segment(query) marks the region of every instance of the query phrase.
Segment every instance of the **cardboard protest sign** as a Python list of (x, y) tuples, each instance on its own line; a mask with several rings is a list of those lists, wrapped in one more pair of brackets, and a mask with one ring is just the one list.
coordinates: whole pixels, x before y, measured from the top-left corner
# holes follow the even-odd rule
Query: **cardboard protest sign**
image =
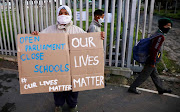
[(71, 90), (71, 86), (70, 67), (69, 55), (68, 40), (68, 35), (66, 34), (39, 34), (38, 36), (27, 34), (21, 34), (19, 35), (18, 36), (18, 64), (19, 74), (20, 88), (20, 92), (21, 94), (34, 93), (49, 92), (62, 91), (67, 91)]
[(89, 90), (93, 89), (104, 88), (104, 58), (103, 41), (101, 40), (100, 33), (89, 33), (85, 34), (73, 34), (69, 35), (69, 39), (70, 57), (72, 81), (72, 90), (75, 91)]
[(21, 94), (36, 93), (48, 92), (67, 91), (73, 90), (74, 91), (78, 91), (95, 89), (104, 88), (104, 58), (103, 41), (101, 40), (100, 33), (94, 33), (72, 34), (71, 35), (58, 33), (56, 34), (39, 34), (38, 36), (34, 35), (26, 34), (22, 34), (18, 35), (18, 67), (19, 71), (20, 91)]

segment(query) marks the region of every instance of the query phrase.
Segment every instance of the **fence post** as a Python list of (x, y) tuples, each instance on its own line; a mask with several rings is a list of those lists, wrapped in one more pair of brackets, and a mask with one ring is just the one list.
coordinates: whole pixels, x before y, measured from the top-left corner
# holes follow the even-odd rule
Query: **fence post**
[(24, 17), (24, 13), (23, 6), (23, 2), (24, 1), (20, 0), (20, 11), (21, 21), (22, 33), (25, 34), (25, 30)]
[(125, 57), (126, 47), (127, 33), (128, 24), (129, 10), (129, 0), (126, 0), (125, 3), (124, 18), (123, 23), (124, 21), (123, 30), (123, 35), (122, 44), (121, 59), (121, 67), (124, 67), (125, 63)]
[(129, 42), (128, 46), (128, 51), (127, 62), (127, 66), (129, 69), (131, 64), (132, 50), (133, 43), (134, 31), (135, 18), (136, 8), (136, 0), (132, 0), (131, 16), (130, 27), (129, 41), (128, 44)]
[(15, 1), (11, 0), (11, 5), (12, 5), (11, 9), (12, 9), (13, 23), (14, 29), (15, 39), (16, 51), (17, 49), (17, 29), (15, 15), (14, 6), (14, 2)]
[(121, 25), (121, 20), (122, 6), (122, 0), (118, 0), (118, 14), (117, 25), (117, 29), (116, 33), (117, 31), (116, 40), (116, 45), (115, 58), (115, 66), (118, 67), (118, 61), (119, 53), (120, 39)]
[(73, 8), (74, 14), (74, 25), (77, 25), (76, 18), (76, 8), (77, 10), (76, 4), (76, 0), (74, 0), (74, 4)]
[(154, 4), (155, 0), (151, 0), (151, 4), (150, 8), (149, 19), (148, 32), (148, 38), (150, 36), (151, 32), (152, 24), (153, 16), (154, 8)]
[(105, 0), (105, 17), (104, 30), (105, 34), (104, 43), (104, 66), (106, 63), (106, 51), (107, 45), (106, 47), (107, 43), (107, 26), (108, 12), (108, 0)]
[(158, 2), (158, 8), (160, 14), (161, 5), (161, 2)]
[(95, 7), (95, 0), (92, 0), (92, 21), (94, 19), (94, 15)]
[[(43, 4), (44, 4), (42, 0), (40, 0), (40, 19), (41, 17), (40, 22), (40, 30), (41, 32), (44, 28), (44, 23), (43, 20), (44, 22), (43, 15)], [(57, 0), (57, 1), (58, 1), (59, 0)]]
[(88, 30), (89, 24), (89, 0), (86, 0), (86, 32)]
[(143, 40), (144, 39), (146, 30), (146, 24), (147, 10), (148, 4), (148, 0), (145, 0), (144, 11), (144, 16), (143, 23), (142, 36)]
[(68, 5), (70, 8), (71, 10), (71, 0), (68, 0)]
[(38, 31), (39, 31), (38, 16), (38, 11), (37, 0), (35, 0), (35, 9), (34, 7), (35, 11), (35, 30)]
[[(9, 4), (7, 4), (8, 13), (9, 25), (10, 32), (11, 38), (12, 51), (14, 56), (15, 56), (14, 42), (13, 33), (12, 28), (12, 24), (10, 11)], [(7, 3), (9, 3), (9, 0), (7, 0)], [(9, 33), (9, 32), (8, 31), (8, 33)], [(11, 53), (10, 54), (11, 56)]]
[(30, 13), (29, 14), (30, 20), (30, 24), (31, 32), (35, 31), (34, 30), (34, 25), (33, 12), (33, 7), (32, 9), (33, 5), (32, 7), (33, 3), (32, 0), (29, 1), (29, 7), (30, 5), (29, 9)]
[[(17, 37), (16, 39), (17, 35), (17, 31), (16, 22), (14, 11), (14, 2), (15, 1), (11, 0), (11, 4), (12, 14), (13, 23), (14, 31), (15, 40), (16, 50), (17, 48)], [(15, 51), (14, 50), (14, 52), (15, 52)]]
[(46, 14), (46, 27), (50, 26), (48, 24), (48, 3), (47, 5), (48, 0), (45, 0), (45, 4)]
[(17, 17), (16, 15), (17, 19), (18, 30), (18, 34), (21, 34), (20, 22), (19, 15), (19, 11), (18, 0), (16, 0), (16, 13)]
[[(6, 41), (4, 27), (3, 18), (1, 8), (0, 9), (0, 13), (1, 25), (2, 31), (3, 41), (5, 45), (4, 44), (5, 51), (6, 56), (7, 54), (7, 50)], [(2, 50), (2, 54), (4, 54), (3, 48)], [(1, 7), (1, 3), (0, 5)], [(1, 36), (1, 32), (0, 34)]]
[[(1, 26), (0, 29), (0, 42), (1, 50), (1, 54), (4, 54), (3, 50), (3, 46), (1, 33)], [(2, 15), (1, 9), (0, 7), (0, 13), (1, 25), (2, 23), (2, 17), (1, 19)], [(0, 6), (1, 8), (1, 3), (0, 2)], [(3, 29), (2, 28), (2, 30), (3, 30)], [(4, 37), (4, 34), (3, 35)]]
[[(10, 45), (9, 34), (7, 21), (7, 17), (5, 7), (5, 1), (3, 0), (3, 5), (4, 3), (3, 7), (4, 17), (5, 22), (6, 34), (7, 39), (8, 43), (8, 49), (10, 55)], [(6, 40), (4, 44), (6, 45)]]
[(66, 5), (66, 0), (62, 0), (62, 5)]
[(112, 55), (113, 43), (114, 29), (114, 23), (115, 9), (115, 0), (112, 0), (111, 7), (111, 11), (112, 15), (111, 22), (110, 35), (110, 41), (109, 54), (109, 66), (112, 66)]
[(99, 0), (99, 9), (102, 9), (102, 0)]
[(177, 0), (176, 0), (175, 7), (174, 15), (175, 13), (176, 15), (177, 4)]
[(83, 5), (82, 0), (80, 0), (80, 28), (83, 28), (82, 15)]
[(1, 48), (0, 51), (1, 49), (1, 54), (5, 54), (3, 52), (3, 47), (1, 34), (1, 28), (0, 31), (0, 44)]
[(25, 7), (25, 16), (26, 28), (26, 33), (30, 33), (29, 28), (29, 18), (27, 8), (27, 0), (25, 0), (24, 9)]
[(167, 9), (168, 3), (167, 1), (166, 4), (165, 13), (167, 13)]
[[(136, 22), (136, 26), (135, 39), (135, 44), (133, 45), (136, 45), (138, 40), (138, 37), (139, 27), (140, 13), (141, 4), (141, 0), (138, 0), (138, 5), (136, 18), (137, 18)], [(135, 64), (135, 60), (133, 60), (133, 67)]]

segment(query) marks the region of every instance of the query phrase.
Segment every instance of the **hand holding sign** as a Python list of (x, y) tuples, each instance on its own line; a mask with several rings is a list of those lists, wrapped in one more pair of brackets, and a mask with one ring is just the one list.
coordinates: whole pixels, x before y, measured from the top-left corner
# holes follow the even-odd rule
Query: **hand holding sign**
[(101, 32), (101, 39), (104, 40), (105, 36), (105, 32)]
[(39, 35), (38, 31), (34, 31), (30, 34), (35, 35)]
[[(101, 39), (101, 33), (94, 33), (74, 34), (70, 35), (64, 34), (40, 34), (37, 36), (38, 32), (34, 32), (35, 35), (25, 34), (18, 35), (18, 64), (19, 68), (20, 88), (21, 94), (34, 93), (50, 92), (65, 91), (69, 91), (73, 89), (73, 91), (77, 91), (94, 89), (103, 88), (104, 86), (104, 69), (103, 54), (104, 56), (103, 47), (103, 42)], [(71, 65), (69, 64), (71, 60)]]

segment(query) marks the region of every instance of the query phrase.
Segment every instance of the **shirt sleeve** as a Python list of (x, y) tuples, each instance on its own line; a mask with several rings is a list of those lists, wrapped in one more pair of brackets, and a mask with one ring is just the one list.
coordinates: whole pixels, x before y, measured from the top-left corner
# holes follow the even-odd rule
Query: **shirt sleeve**
[(88, 31), (89, 32), (97, 32), (95, 30), (95, 26), (94, 25), (90, 25)]
[(48, 31), (45, 29), (40, 32), (38, 33), (46, 33)]
[(88, 33), (82, 29), (80, 29), (80, 33)]
[(157, 54), (161, 47), (164, 40), (165, 39), (163, 35), (161, 35), (156, 37), (152, 40), (152, 41), (150, 49), (150, 64), (154, 65), (156, 62), (156, 58)]
[(56, 25), (50, 25), (52, 26), (48, 26), (48, 27), (44, 29), (40, 32), (38, 33), (52, 33), (57, 30), (56, 27)]

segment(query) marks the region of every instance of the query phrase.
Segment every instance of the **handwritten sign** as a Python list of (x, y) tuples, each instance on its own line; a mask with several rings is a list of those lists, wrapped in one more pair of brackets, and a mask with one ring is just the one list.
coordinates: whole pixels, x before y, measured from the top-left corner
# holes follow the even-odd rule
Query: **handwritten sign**
[(21, 94), (32, 93), (48, 92), (63, 91), (68, 91), (72, 89), (71, 86), (70, 65), (69, 55), (68, 40), (68, 35), (66, 34), (40, 34), (37, 36), (32, 35), (28, 34), (22, 34), (18, 35), (18, 64), (19, 72), (20, 86), (20, 90)]
[(103, 62), (104, 57), (103, 42), (100, 37), (100, 33), (90, 33), (86, 34), (77, 34), (69, 35), (69, 39), (70, 55), (71, 70), (72, 80), (72, 90), (75, 91), (89, 90), (92, 89), (104, 88), (104, 60)]
[(83, 34), (74, 34), (70, 35), (66, 34), (39, 34), (38, 36), (27, 34), (22, 34), (18, 35), (18, 62), (20, 89), (20, 94), (38, 93), (47, 92), (68, 91), (72, 90), (73, 91), (78, 91), (94, 89), (103, 88), (104, 86), (104, 69), (103, 54), (104, 56), (103, 47), (103, 42), (100, 37), (100, 33), (87, 33)]

